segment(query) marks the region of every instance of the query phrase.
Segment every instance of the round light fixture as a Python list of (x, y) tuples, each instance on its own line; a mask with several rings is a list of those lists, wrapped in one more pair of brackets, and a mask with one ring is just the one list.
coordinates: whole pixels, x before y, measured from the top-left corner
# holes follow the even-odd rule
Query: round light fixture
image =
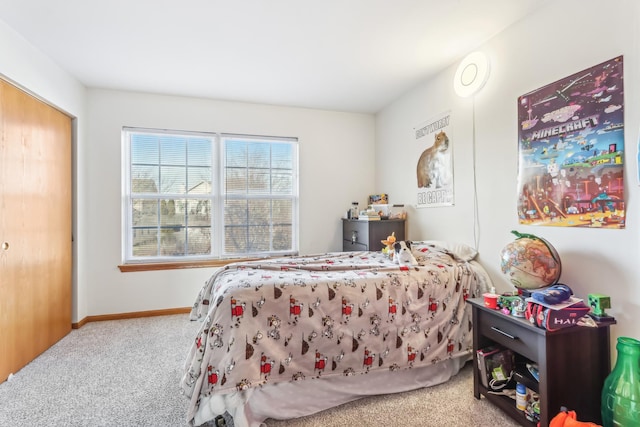
[(490, 72), (490, 66), (488, 58), (484, 53), (477, 51), (466, 56), (459, 65), (455, 74), (453, 83), (455, 92), (461, 97), (468, 97), (478, 92), (484, 85), (488, 79)]

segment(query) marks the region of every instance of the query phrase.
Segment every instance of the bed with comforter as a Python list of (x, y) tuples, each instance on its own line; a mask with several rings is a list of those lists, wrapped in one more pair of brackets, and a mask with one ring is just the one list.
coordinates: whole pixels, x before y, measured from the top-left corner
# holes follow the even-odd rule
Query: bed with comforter
[(201, 425), (226, 412), (232, 416), (236, 427), (259, 425), (267, 418), (285, 419), (308, 415), (367, 395), (392, 393), (438, 384), (448, 380), (472, 357), (472, 327), (470, 310), (465, 304), (466, 298), (477, 297), (488, 288), (490, 279), (482, 267), (474, 260), (475, 251), (463, 245), (452, 245), (439, 242), (413, 242), (412, 249), (418, 265), (400, 265), (381, 252), (345, 252), (281, 258), (230, 264), (214, 273), (201, 290), (192, 309), (191, 319), (203, 322), (188, 353), (181, 385), (182, 392), (191, 400), (186, 418), (191, 425)]

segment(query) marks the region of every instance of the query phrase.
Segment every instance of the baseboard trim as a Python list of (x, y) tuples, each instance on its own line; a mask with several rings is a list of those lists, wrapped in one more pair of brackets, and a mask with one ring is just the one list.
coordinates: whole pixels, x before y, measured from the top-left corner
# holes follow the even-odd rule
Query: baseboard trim
[(178, 308), (137, 312), (122, 313), (114, 314), (91, 316), (87, 316), (76, 323), (72, 323), (72, 329), (78, 329), (90, 322), (114, 320), (118, 320), (148, 317), (181, 314), (190, 313), (192, 307), (181, 307), (183, 308)]

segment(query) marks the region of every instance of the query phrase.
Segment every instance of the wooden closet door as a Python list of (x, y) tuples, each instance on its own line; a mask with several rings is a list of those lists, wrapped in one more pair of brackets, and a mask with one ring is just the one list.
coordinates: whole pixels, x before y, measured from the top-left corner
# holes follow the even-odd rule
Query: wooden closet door
[(71, 331), (71, 303), (72, 297), (71, 268), (72, 264), (71, 233), (71, 182), (72, 166), (71, 143), (71, 119), (61, 112), (29, 95), (7, 82), (0, 80), (0, 382), (6, 380), (9, 374), (16, 372)]

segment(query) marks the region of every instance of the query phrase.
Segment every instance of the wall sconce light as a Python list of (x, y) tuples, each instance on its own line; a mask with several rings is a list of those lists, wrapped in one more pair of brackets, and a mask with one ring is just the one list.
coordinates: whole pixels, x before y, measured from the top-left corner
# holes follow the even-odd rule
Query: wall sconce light
[(476, 51), (466, 56), (459, 65), (455, 74), (453, 84), (456, 94), (461, 97), (468, 97), (473, 95), (479, 91), (484, 85), (488, 79), (490, 72), (490, 64), (487, 56), (483, 52)]

